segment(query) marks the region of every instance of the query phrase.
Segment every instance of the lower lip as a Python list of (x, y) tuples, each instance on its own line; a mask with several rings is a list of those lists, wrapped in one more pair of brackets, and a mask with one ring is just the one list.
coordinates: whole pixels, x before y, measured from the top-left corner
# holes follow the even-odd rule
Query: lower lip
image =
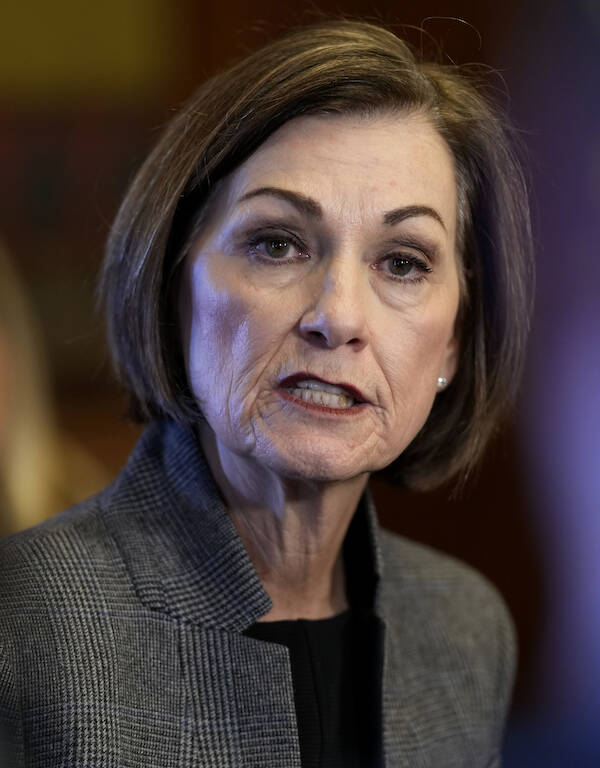
[(332, 408), (308, 402), (295, 396), (287, 389), (278, 389), (278, 393), (282, 399), (306, 410), (325, 415), (330, 415), (338, 417), (345, 417), (356, 416), (360, 414), (367, 408), (368, 404), (364, 403), (356, 404), (347, 408)]

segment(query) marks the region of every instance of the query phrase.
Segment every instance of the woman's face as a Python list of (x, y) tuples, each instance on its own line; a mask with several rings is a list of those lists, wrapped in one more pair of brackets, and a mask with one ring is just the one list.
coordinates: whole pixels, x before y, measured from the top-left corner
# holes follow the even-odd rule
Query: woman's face
[(426, 421), (435, 397), (438, 376), (453, 377), (457, 356), (455, 321), (459, 299), (459, 281), (455, 251), (457, 201), (453, 161), (445, 142), (423, 116), (389, 116), (368, 119), (326, 116), (301, 117), (286, 123), (220, 185), (209, 205), (206, 222), (185, 263), (180, 292), (180, 319), (189, 383), (221, 447), (255, 460), (283, 476), (325, 481), (342, 480), (383, 468), (404, 451)]

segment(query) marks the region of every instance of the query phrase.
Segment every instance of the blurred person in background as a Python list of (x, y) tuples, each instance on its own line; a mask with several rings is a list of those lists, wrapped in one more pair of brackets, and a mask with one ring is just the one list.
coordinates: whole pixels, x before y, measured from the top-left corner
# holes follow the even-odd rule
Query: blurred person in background
[(131, 397), (131, 413), (149, 425), (119, 478), (100, 495), (3, 544), (0, 577), (10, 587), (0, 607), (0, 719), (15, 765), (229, 766), (497, 768), (516, 662), (512, 622), (497, 591), (466, 564), (379, 529), (367, 482), (376, 471), (404, 487), (425, 490), (471, 470), (514, 399), (528, 326), (528, 278), (531, 248), (526, 191), (507, 125), (469, 79), (451, 66), (422, 62), (393, 33), (372, 24), (338, 21), (299, 30), (270, 44), (204, 84), (168, 127), (130, 187), (109, 238), (103, 283), (111, 347), (120, 379)]
[(5, 535), (34, 525), (95, 492), (107, 482), (107, 473), (79, 444), (59, 430), (54, 415), (49, 379), (40, 337), (32, 308), (24, 287), (6, 248), (0, 242), (0, 535)]

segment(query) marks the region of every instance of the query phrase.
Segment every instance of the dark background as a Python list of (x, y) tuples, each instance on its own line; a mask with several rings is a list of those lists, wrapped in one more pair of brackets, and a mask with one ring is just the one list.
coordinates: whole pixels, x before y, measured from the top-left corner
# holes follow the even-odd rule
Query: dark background
[(15, 259), (37, 310), (51, 369), (59, 424), (115, 475), (140, 431), (122, 419), (124, 404), (112, 380), (94, 294), (106, 234), (126, 185), (175, 108), (207, 76), (290, 26), (316, 20), (320, 13), (343, 13), (382, 21), (405, 33), (414, 44), (434, 52), (437, 45), (456, 63), (482, 62), (490, 67), (489, 83), (520, 128), (528, 152), (536, 232), (538, 281), (530, 361), (518, 410), (489, 451), (481, 471), (459, 498), (450, 498), (450, 487), (429, 495), (406, 494), (375, 483), (375, 493), (385, 526), (452, 553), (476, 566), (498, 586), (514, 615), (522, 654), (506, 757), (507, 766), (600, 766), (600, 748), (596, 732), (600, 722), (600, 232), (600, 0), (484, 3), (467, 0), (409, 2), (294, 2), (223, 0), (218, 3), (159, 0), (110, 0), (95, 4), (64, 1), (6, 5), (0, 30), (0, 234)]

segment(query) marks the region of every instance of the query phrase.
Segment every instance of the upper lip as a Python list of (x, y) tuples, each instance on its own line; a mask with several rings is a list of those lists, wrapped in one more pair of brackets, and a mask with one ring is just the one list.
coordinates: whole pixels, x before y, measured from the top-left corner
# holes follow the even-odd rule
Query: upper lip
[(309, 372), (298, 372), (285, 378), (278, 382), (278, 386), (282, 388), (293, 388), (298, 382), (302, 381), (313, 380), (322, 382), (334, 386), (342, 388), (358, 402), (365, 403), (370, 402), (366, 396), (356, 387), (345, 382), (335, 381), (331, 381), (322, 377)]

